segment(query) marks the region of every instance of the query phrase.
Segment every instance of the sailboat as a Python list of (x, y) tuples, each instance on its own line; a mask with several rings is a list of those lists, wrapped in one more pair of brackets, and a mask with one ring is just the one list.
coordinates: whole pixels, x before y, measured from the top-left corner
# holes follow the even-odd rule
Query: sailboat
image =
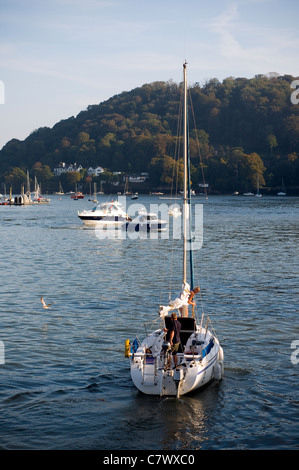
[[(224, 360), (223, 350), (215, 334), (209, 330), (209, 317), (205, 323), (202, 315), (200, 323), (194, 311), (188, 318), (188, 302), (193, 285), (193, 262), (192, 249), (188, 252), (190, 267), (190, 284), (187, 279), (187, 242), (191, 243), (191, 225), (189, 224), (191, 217), (191, 198), (190, 183), (187, 190), (187, 183), (190, 178), (189, 171), (187, 142), (187, 66), (186, 61), (183, 65), (184, 77), (184, 168), (183, 221), (183, 275), (181, 292), (178, 297), (164, 306), (159, 306), (159, 315), (156, 319), (160, 321), (160, 328), (154, 330), (150, 333), (145, 332), (145, 338), (141, 341), (137, 335), (131, 345), (130, 339), (125, 341), (125, 356), (129, 358), (132, 381), (138, 390), (149, 395), (174, 396), (178, 398), (202, 387), (213, 380), (220, 380), (224, 372), (223, 360)], [(170, 351), (170, 345), (165, 336), (171, 322), (170, 312), (178, 314), (177, 319), (181, 325), (180, 338), (180, 348), (178, 352), (176, 362)]]
[(50, 199), (42, 196), (41, 193), (41, 187), (37, 180), (36, 175), (35, 177), (35, 189), (33, 195), (33, 202), (36, 203), (42, 204), (46, 204), (50, 203)]
[(285, 188), (283, 178), (282, 180), (282, 184), (281, 191), (276, 194), (279, 196), (286, 196), (286, 190)]
[(91, 194), (91, 189), (90, 192), (90, 196), (89, 201), (92, 201), (94, 203), (98, 203), (98, 200), (96, 198), (97, 191), (96, 184), (94, 181), (94, 196), (92, 199)]
[(64, 195), (64, 193), (60, 180), (59, 182), (59, 191), (58, 191), (53, 194), (60, 195)]
[(130, 191), (129, 190), (129, 179), (127, 175), (125, 178), (125, 183), (123, 195), (127, 196), (131, 196), (134, 194)]
[(262, 194), (260, 193), (259, 186), (259, 175), (257, 175), (257, 191), (255, 195), (257, 197), (262, 197)]
[(100, 191), (97, 193), (100, 195), (104, 195), (103, 186), (103, 181), (101, 181), (100, 184)]

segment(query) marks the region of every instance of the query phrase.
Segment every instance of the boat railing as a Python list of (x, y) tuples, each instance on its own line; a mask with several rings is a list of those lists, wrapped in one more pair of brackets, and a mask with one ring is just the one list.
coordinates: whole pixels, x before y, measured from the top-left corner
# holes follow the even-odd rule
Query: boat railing
[(141, 325), (144, 329), (145, 331), (145, 335), (148, 336), (149, 332), (149, 331), (153, 331), (156, 329), (162, 328), (164, 325), (163, 326), (163, 321), (161, 318), (157, 318), (149, 322), (146, 322)]

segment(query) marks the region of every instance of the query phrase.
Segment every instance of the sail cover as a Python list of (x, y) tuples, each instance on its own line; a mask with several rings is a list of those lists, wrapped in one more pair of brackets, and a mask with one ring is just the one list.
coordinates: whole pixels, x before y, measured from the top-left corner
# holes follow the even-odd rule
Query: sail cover
[(190, 293), (190, 286), (188, 283), (184, 282), (182, 286), (182, 288), (181, 292), (178, 297), (174, 300), (169, 302), (168, 306), (160, 306), (159, 309), (159, 314), (161, 318), (163, 318), (168, 315), (169, 312), (176, 309), (179, 309), (184, 306), (188, 304), (188, 300)]

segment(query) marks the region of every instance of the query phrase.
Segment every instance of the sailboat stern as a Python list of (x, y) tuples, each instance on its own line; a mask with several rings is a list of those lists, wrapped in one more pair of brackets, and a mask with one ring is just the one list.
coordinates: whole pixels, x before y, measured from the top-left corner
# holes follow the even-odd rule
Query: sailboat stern
[(183, 351), (177, 354), (177, 364), (176, 366), (164, 340), (165, 331), (161, 329), (149, 335), (130, 357), (131, 367), (131, 377), (134, 384), (138, 390), (145, 394), (165, 396), (174, 396), (178, 397), (189, 393), (202, 387), (214, 379), (219, 381), (223, 375), (223, 351), (216, 337), (211, 334), (208, 330), (195, 331), (190, 334)]

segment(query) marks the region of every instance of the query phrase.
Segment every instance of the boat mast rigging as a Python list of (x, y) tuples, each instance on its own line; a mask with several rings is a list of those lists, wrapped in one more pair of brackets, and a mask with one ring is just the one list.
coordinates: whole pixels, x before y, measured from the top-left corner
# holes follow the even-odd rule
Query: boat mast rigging
[(187, 205), (187, 64), (186, 61), (183, 65), (184, 77), (184, 94), (183, 131), (183, 137), (184, 159), (184, 170), (183, 193), (183, 246), (183, 283), (187, 282), (187, 223), (188, 211), (189, 207)]
[(183, 63), (184, 79), (184, 83), (183, 90), (184, 88), (183, 119), (183, 139), (184, 161), (184, 176), (183, 199), (183, 215), (184, 213), (183, 223), (183, 283), (187, 282), (187, 244), (189, 241), (190, 267), (190, 288), (193, 289), (194, 285), (193, 255), (192, 246), (192, 234), (191, 211), (191, 192), (190, 157), (188, 150), (189, 147), (188, 142), (188, 129), (187, 125), (188, 121), (187, 89), (187, 62)]

